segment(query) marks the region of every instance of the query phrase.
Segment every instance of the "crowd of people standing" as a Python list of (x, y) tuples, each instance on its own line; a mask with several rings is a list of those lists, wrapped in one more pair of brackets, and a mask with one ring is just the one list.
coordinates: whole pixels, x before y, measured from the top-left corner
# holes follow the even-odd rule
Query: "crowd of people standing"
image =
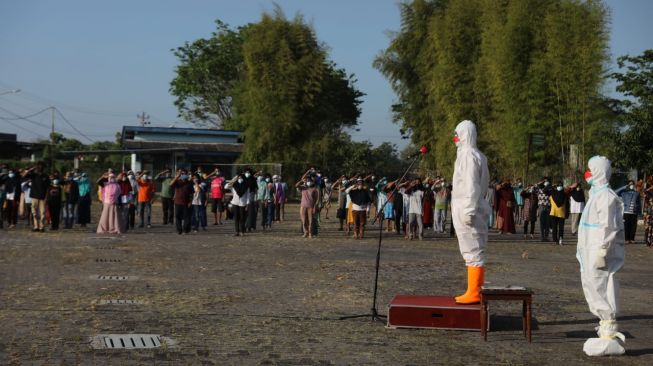
[[(76, 224), (83, 228), (90, 224), (94, 185), (102, 208), (96, 231), (100, 233), (123, 233), (136, 228), (151, 228), (152, 204), (156, 198), (160, 199), (164, 226), (173, 225), (179, 235), (206, 229), (210, 220), (214, 226), (233, 219), (235, 235), (240, 236), (258, 229), (269, 230), (275, 222), (284, 221), (286, 203), (290, 194), (288, 185), (277, 175), (248, 168), (230, 178), (225, 177), (217, 165), (212, 172), (165, 169), (154, 176), (148, 171), (133, 172), (108, 170), (92, 183), (86, 173), (77, 171), (47, 173), (43, 162), (26, 169), (15, 169), (5, 166), (0, 167), (0, 228), (14, 229), (22, 219), (35, 232), (44, 232), (47, 223), (51, 230), (70, 229)], [(343, 175), (332, 181), (312, 166), (295, 183), (300, 205), (301, 235), (307, 239), (318, 235), (321, 220), (328, 219), (332, 203), (336, 203), (335, 216), (339, 223), (338, 230), (356, 239), (363, 239), (369, 221), (381, 220), (384, 230), (403, 236), (406, 240), (423, 239), (426, 230), (453, 235), (455, 228), (447, 223), (452, 187), (441, 176), (395, 180), (368, 174)], [(513, 181), (491, 182), (486, 198), (493, 210), (488, 224), (502, 234), (515, 234), (517, 225), (523, 225), (523, 238), (534, 238), (536, 221), (541, 241), (563, 245), (566, 220), (570, 220), (571, 235), (577, 235), (587, 195), (580, 183), (566, 185), (544, 176), (538, 183), (524, 185), (520, 179)], [(615, 191), (624, 202), (624, 224), (627, 243), (634, 243), (639, 218), (643, 218), (645, 243), (653, 245), (653, 178), (649, 177), (647, 182), (631, 182)], [(155, 182), (161, 187), (158, 193)]]

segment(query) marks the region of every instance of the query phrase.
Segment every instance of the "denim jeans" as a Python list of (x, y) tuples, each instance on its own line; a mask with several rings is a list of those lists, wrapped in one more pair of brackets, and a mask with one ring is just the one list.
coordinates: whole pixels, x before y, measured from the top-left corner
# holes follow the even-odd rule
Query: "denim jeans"
[(75, 215), (75, 210), (76, 204), (74, 203), (66, 203), (65, 202), (63, 211), (64, 227), (67, 228), (72, 228), (74, 223)]
[(145, 223), (145, 216), (147, 219), (147, 223), (146, 223), (149, 227), (151, 224), (151, 210), (152, 206), (150, 202), (139, 202), (139, 204), (140, 226), (143, 227)]

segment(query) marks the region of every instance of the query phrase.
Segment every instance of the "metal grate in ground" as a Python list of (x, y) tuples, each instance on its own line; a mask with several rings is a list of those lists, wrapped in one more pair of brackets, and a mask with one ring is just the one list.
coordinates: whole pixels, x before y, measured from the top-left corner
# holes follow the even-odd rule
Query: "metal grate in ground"
[(171, 346), (175, 343), (170, 339), (157, 334), (99, 334), (91, 338), (91, 346), (96, 349), (146, 349), (159, 348), (163, 346)]

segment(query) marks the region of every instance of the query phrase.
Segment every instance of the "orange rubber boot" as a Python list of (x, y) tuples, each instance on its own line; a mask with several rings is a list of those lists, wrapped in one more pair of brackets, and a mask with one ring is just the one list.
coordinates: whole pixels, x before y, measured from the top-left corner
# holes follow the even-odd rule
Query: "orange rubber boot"
[(480, 293), (481, 287), (484, 282), (484, 274), (485, 270), (484, 267), (467, 266), (468, 278), (468, 287), (466, 293), (462, 295), (455, 298), (456, 303), (463, 304), (472, 304), (480, 302)]

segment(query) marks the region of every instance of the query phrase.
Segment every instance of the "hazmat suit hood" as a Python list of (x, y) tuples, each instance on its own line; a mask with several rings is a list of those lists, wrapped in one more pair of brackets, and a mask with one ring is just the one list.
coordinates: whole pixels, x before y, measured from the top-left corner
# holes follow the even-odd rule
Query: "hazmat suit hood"
[(465, 120), (460, 122), (455, 129), (455, 131), (459, 139), (457, 146), (459, 148), (469, 147), (476, 148), (477, 146), (477, 133), (475, 124), (469, 120)]
[(611, 162), (606, 157), (602, 156), (593, 156), (588, 162), (588, 166), (592, 174), (593, 186), (596, 187), (600, 187), (604, 186), (609, 183), (611, 175)]

